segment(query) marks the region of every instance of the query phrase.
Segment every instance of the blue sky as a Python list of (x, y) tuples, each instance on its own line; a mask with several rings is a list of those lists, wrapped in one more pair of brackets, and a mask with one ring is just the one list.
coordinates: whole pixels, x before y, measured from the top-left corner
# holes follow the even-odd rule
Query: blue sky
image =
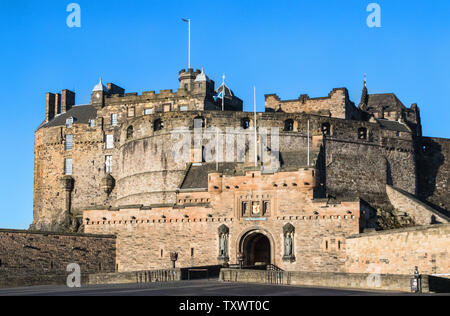
[[(225, 1), (199, 0), (130, 1), (118, 0), (39, 1), (5, 0), (0, 2), (0, 31), (2, 46), (0, 52), (1, 128), (0, 183), (0, 228), (27, 228), (32, 221), (34, 153), (34, 131), (45, 117), (45, 93), (69, 89), (77, 92), (77, 104), (88, 103), (91, 90), (101, 76), (108, 82), (113, 82), (132, 92), (177, 88), (177, 72), (187, 66), (187, 25), (181, 21), (182, 16), (192, 18), (192, 65), (196, 68), (204, 67), (208, 75), (218, 83), (223, 73), (227, 74), (227, 83), (245, 102), (247, 111), (251, 109), (253, 84), (257, 86), (259, 111), (263, 110), (264, 94), (276, 93), (283, 98), (296, 98), (305, 92), (312, 97), (325, 96), (335, 87), (348, 87), (352, 101), (359, 102), (364, 72), (368, 75), (369, 93), (395, 92), (406, 106), (417, 102), (421, 108), (424, 133), (429, 136), (450, 138), (450, 101), (447, 96), (450, 83), (450, 0), (418, 1), (377, 1), (381, 7), (381, 28), (369, 28), (366, 23), (368, 4), (375, 1), (348, 0), (344, 1), (325, 0), (307, 1), (229, 0)], [(81, 28), (68, 28), (66, 6), (74, 1), (81, 6)]]

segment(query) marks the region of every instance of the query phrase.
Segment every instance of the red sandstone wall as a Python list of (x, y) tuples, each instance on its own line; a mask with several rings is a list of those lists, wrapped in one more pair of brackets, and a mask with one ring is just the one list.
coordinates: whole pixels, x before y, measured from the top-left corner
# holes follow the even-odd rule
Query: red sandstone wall
[[(307, 198), (301, 199), (298, 194), (289, 194), (289, 188), (277, 193), (262, 192), (258, 195), (276, 195), (274, 202), (279, 203), (267, 217), (254, 220), (237, 216), (236, 201), (242, 195), (253, 195), (248, 191), (237, 192), (233, 190), (220, 194), (212, 194), (208, 197), (202, 192), (179, 195), (178, 200), (205, 202), (211, 206), (199, 204), (174, 208), (155, 207), (150, 210), (143, 208), (123, 209), (119, 211), (89, 210), (84, 212), (85, 232), (97, 234), (117, 234), (117, 261), (120, 271), (132, 271), (171, 268), (169, 252), (179, 252), (178, 267), (189, 267), (222, 264), (219, 260), (219, 237), (218, 230), (221, 225), (225, 225), (230, 229), (229, 244), (230, 263), (237, 263), (237, 253), (242, 250), (241, 243), (246, 233), (257, 232), (267, 235), (271, 244), (272, 263), (288, 271), (343, 271), (345, 259), (345, 237), (359, 232), (360, 227), (359, 216), (359, 203), (344, 203), (336, 205), (329, 205), (325, 202), (312, 203)], [(283, 262), (284, 242), (283, 227), (289, 222), (295, 227), (294, 242), (295, 262)]]

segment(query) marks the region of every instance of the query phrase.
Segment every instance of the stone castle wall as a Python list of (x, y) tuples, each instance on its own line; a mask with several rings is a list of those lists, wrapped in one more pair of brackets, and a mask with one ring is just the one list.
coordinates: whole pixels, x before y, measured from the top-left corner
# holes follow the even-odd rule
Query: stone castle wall
[(447, 223), (449, 222), (449, 218), (430, 207), (426, 204), (422, 202), (417, 199), (412, 195), (402, 190), (400, 190), (388, 185), (386, 189), (389, 199), (397, 211), (401, 212), (408, 213), (412, 220), (413, 225), (425, 226), (429, 225)]
[[(67, 211), (66, 207), (67, 195), (61, 179), (64, 175), (64, 162), (67, 157), (73, 159), (73, 176), (75, 180), (75, 186), (71, 196), (71, 208), (74, 213), (81, 212), (82, 208), (88, 205), (101, 205), (115, 198), (115, 191), (109, 198), (101, 187), (101, 182), (104, 175), (105, 161), (105, 155), (109, 154), (104, 148), (104, 135), (102, 131), (89, 128), (82, 125), (69, 130), (64, 127), (57, 127), (38, 130), (36, 134), (35, 165), (34, 217), (33, 228), (41, 230), (57, 230), (67, 219)], [(74, 134), (74, 149), (70, 151), (65, 151), (65, 138), (67, 134)], [(116, 156), (116, 152), (112, 151), (112, 155)], [(113, 170), (113, 176), (118, 172)]]
[(325, 164), (326, 168), (326, 187), (329, 194), (339, 197), (348, 196), (358, 196), (370, 203), (375, 208), (390, 208), (386, 193), (386, 184), (389, 184), (413, 194), (416, 192), (415, 161), (414, 148), (411, 140), (392, 140), (392, 146), (383, 146), (380, 139), (374, 139), (370, 142), (360, 141), (343, 140), (332, 137), (326, 140), (325, 150), (326, 160)]
[(359, 119), (361, 115), (359, 111), (351, 101), (349, 98), (348, 90), (345, 88), (338, 88), (332, 90), (327, 97), (311, 98), (307, 95), (302, 95), (296, 100), (282, 100), (275, 94), (265, 95), (265, 101), (266, 111), (273, 112), (280, 111), (280, 110), (286, 113), (302, 113), (315, 114), (327, 117), (331, 117), (345, 119)]
[(403, 229), (381, 232), (368, 233), (350, 237), (346, 239), (346, 251), (347, 255), (346, 270), (350, 273), (370, 273), (393, 274), (407, 274), (412, 275), (417, 265), (420, 273), (427, 274), (446, 274), (450, 273), (450, 260), (448, 250), (450, 247), (450, 224), (437, 225), (407, 228)]
[[(319, 271), (331, 271), (342, 268), (345, 260), (345, 237), (359, 232), (363, 223), (360, 217), (360, 201), (330, 204), (325, 200), (313, 200), (314, 169), (304, 169), (296, 171), (289, 171), (272, 174), (263, 174), (259, 171), (250, 171), (242, 175), (229, 175), (212, 172), (208, 176), (208, 190), (182, 190), (177, 195), (177, 205), (134, 206), (124, 207), (117, 210), (99, 209), (88, 209), (82, 213), (86, 232), (95, 233), (117, 234), (117, 261), (120, 271), (132, 271), (170, 268), (171, 264), (169, 253), (179, 252), (178, 266), (183, 267), (216, 265), (224, 263), (219, 258), (219, 228), (224, 225), (229, 228), (229, 243), (228, 254), (230, 263), (237, 263), (237, 253), (245, 251), (244, 240), (252, 234), (261, 234), (266, 236), (270, 243), (270, 262), (286, 270)], [(284, 227), (289, 223), (295, 227), (293, 247), (296, 261), (284, 261)], [(255, 216), (250, 214), (248, 208), (256, 201), (269, 203)], [(245, 203), (250, 204), (247, 209), (242, 208)]]
[[(290, 217), (278, 217), (266, 221), (262, 224), (244, 220), (237, 220), (232, 217), (209, 218), (206, 213), (211, 212), (210, 208), (196, 211), (189, 209), (189, 219), (183, 217), (180, 212), (172, 211), (126, 211), (122, 210), (119, 215), (112, 214), (106, 221), (95, 221), (85, 227), (86, 231), (90, 233), (112, 233), (117, 234), (117, 260), (119, 271), (136, 271), (158, 269), (171, 267), (169, 252), (179, 252), (177, 267), (211, 266), (223, 263), (218, 259), (219, 253), (219, 239), (218, 230), (220, 226), (224, 224), (230, 228), (230, 263), (237, 263), (237, 254), (239, 250), (239, 243), (244, 233), (256, 230), (268, 236), (271, 241), (272, 253), (274, 257), (273, 264), (287, 271), (343, 271), (345, 262), (345, 237), (359, 230), (359, 218), (345, 218), (345, 215), (331, 219), (329, 215), (325, 218), (296, 216)], [(283, 261), (283, 226), (290, 222), (296, 229), (294, 244), (296, 261), (292, 263)], [(91, 211), (88, 216), (95, 218), (95, 212)], [(100, 212), (98, 217), (104, 216), (105, 212)], [(324, 244), (329, 241), (329, 250)], [(339, 250), (338, 241), (342, 242)], [(162, 213), (167, 219), (162, 219)]]
[[(67, 129), (62, 122), (70, 113), (83, 113), (79, 107), (72, 107), (75, 96), (70, 90), (62, 93), (63, 98), (69, 96), (71, 100), (62, 102), (68, 112), (58, 110), (58, 94), (48, 94), (46, 124), (36, 131), (35, 168), (34, 229), (63, 230), (67, 228), (68, 217), (79, 216), (83, 209), (95, 206), (118, 208), (129, 205), (174, 204), (178, 188), (183, 180), (190, 162), (200, 162), (191, 157), (190, 161), (174, 159), (172, 151), (179, 140), (171, 133), (175, 128), (186, 127), (192, 132), (195, 118), (203, 118), (206, 127), (217, 127), (225, 132), (227, 128), (239, 129), (247, 119), (253, 128), (253, 113), (242, 112), (242, 102), (239, 98), (228, 96), (225, 101), (226, 111), (220, 111), (221, 105), (212, 98), (215, 93), (214, 83), (198, 70), (188, 69), (179, 72), (180, 87), (177, 91), (167, 90), (125, 94), (125, 90), (110, 83), (106, 88), (100, 83), (92, 94), (90, 114), (95, 121), (95, 127), (88, 127), (86, 118)], [(282, 100), (275, 94), (265, 96), (266, 112), (257, 114), (259, 128), (279, 128), (280, 137), (281, 167), (289, 168), (289, 162), (295, 161), (297, 168), (306, 165), (307, 135), (311, 136), (313, 154), (311, 164), (315, 166), (319, 174), (315, 196), (342, 199), (360, 197), (374, 208), (390, 212), (393, 208), (386, 194), (386, 184), (416, 195), (444, 214), (448, 211), (448, 155), (450, 144), (448, 140), (419, 137), (413, 125), (420, 122), (416, 104), (410, 110), (401, 105), (401, 112), (394, 111), (395, 115), (375, 113), (375, 117), (355, 106), (345, 88), (332, 89), (327, 97), (313, 98), (303, 94), (297, 100)], [(68, 194), (61, 181), (65, 158), (73, 158), (74, 189)], [(104, 186), (106, 156), (113, 156), (112, 191), (106, 192)], [(74, 135), (74, 149), (69, 151), (64, 150), (66, 135)], [(105, 149), (106, 137), (114, 135), (114, 149)], [(112, 126), (111, 114), (118, 115), (118, 125)], [(393, 95), (388, 101), (398, 106), (401, 102)], [(154, 131), (156, 121), (161, 120), (161, 130)], [(133, 135), (127, 138), (127, 130), (133, 127)], [(252, 146), (248, 144), (246, 156), (250, 156)], [(365, 130), (367, 137), (360, 138), (360, 130)], [(415, 123), (409, 127), (406, 121)], [(292, 123), (292, 129), (284, 130)], [(229, 153), (224, 148), (223, 156)], [(60, 119), (59, 124), (51, 124)]]
[(115, 236), (82, 235), (10, 230), (0, 230), (0, 287), (57, 284), (64, 284), (69, 272), (66, 271), (68, 265), (72, 263), (79, 264), (83, 275), (102, 272), (115, 272), (116, 242)]
[(418, 189), (418, 196), (429, 203), (434, 208), (449, 216), (450, 202), (450, 196), (449, 192), (450, 188), (450, 139), (434, 138), (428, 138), (424, 137), (418, 141), (418, 152), (417, 156), (418, 172), (418, 180), (419, 184)]

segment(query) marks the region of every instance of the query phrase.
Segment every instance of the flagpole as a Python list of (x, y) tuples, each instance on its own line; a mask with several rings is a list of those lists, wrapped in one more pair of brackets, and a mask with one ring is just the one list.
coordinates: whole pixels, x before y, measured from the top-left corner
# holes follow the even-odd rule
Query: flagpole
[(188, 48), (188, 69), (192, 68), (191, 67), (191, 19), (188, 19), (189, 37), (188, 43), (189, 41)]
[(256, 86), (254, 86), (254, 131), (255, 151), (254, 157), (255, 159), (255, 168), (257, 168), (258, 161), (257, 160), (257, 123), (256, 105)]
[(308, 132), (307, 130), (308, 147), (307, 156), (307, 163), (309, 168), (310, 164), (310, 122), (308, 119), (307, 128)]
[(219, 131), (217, 128), (216, 133), (216, 171), (219, 171)]
[(222, 111), (224, 111), (225, 103), (225, 74), (223, 74), (223, 83), (222, 87), (223, 85), (222, 98)]
[(188, 69), (192, 68), (191, 67), (191, 19), (188, 19), (182, 18), (182, 21), (188, 23)]

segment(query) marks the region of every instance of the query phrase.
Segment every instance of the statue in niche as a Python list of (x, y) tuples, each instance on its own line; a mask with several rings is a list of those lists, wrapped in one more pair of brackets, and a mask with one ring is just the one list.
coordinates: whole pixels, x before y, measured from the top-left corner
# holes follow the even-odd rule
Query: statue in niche
[(229, 228), (225, 225), (221, 225), (223, 226), (220, 226), (218, 231), (219, 235), (219, 259), (221, 260), (225, 260), (225, 262), (228, 258), (228, 244), (229, 232)]
[(295, 232), (295, 228), (292, 224), (288, 223), (283, 227), (284, 243), (284, 255), (283, 260), (286, 261), (293, 262), (295, 261), (295, 257), (293, 249), (293, 237)]
[(228, 235), (224, 234), (221, 235), (220, 244), (220, 256), (223, 257), (227, 257), (228, 255)]
[(293, 253), (292, 250), (292, 239), (291, 234), (287, 234), (285, 238), (285, 257), (291, 257)]

